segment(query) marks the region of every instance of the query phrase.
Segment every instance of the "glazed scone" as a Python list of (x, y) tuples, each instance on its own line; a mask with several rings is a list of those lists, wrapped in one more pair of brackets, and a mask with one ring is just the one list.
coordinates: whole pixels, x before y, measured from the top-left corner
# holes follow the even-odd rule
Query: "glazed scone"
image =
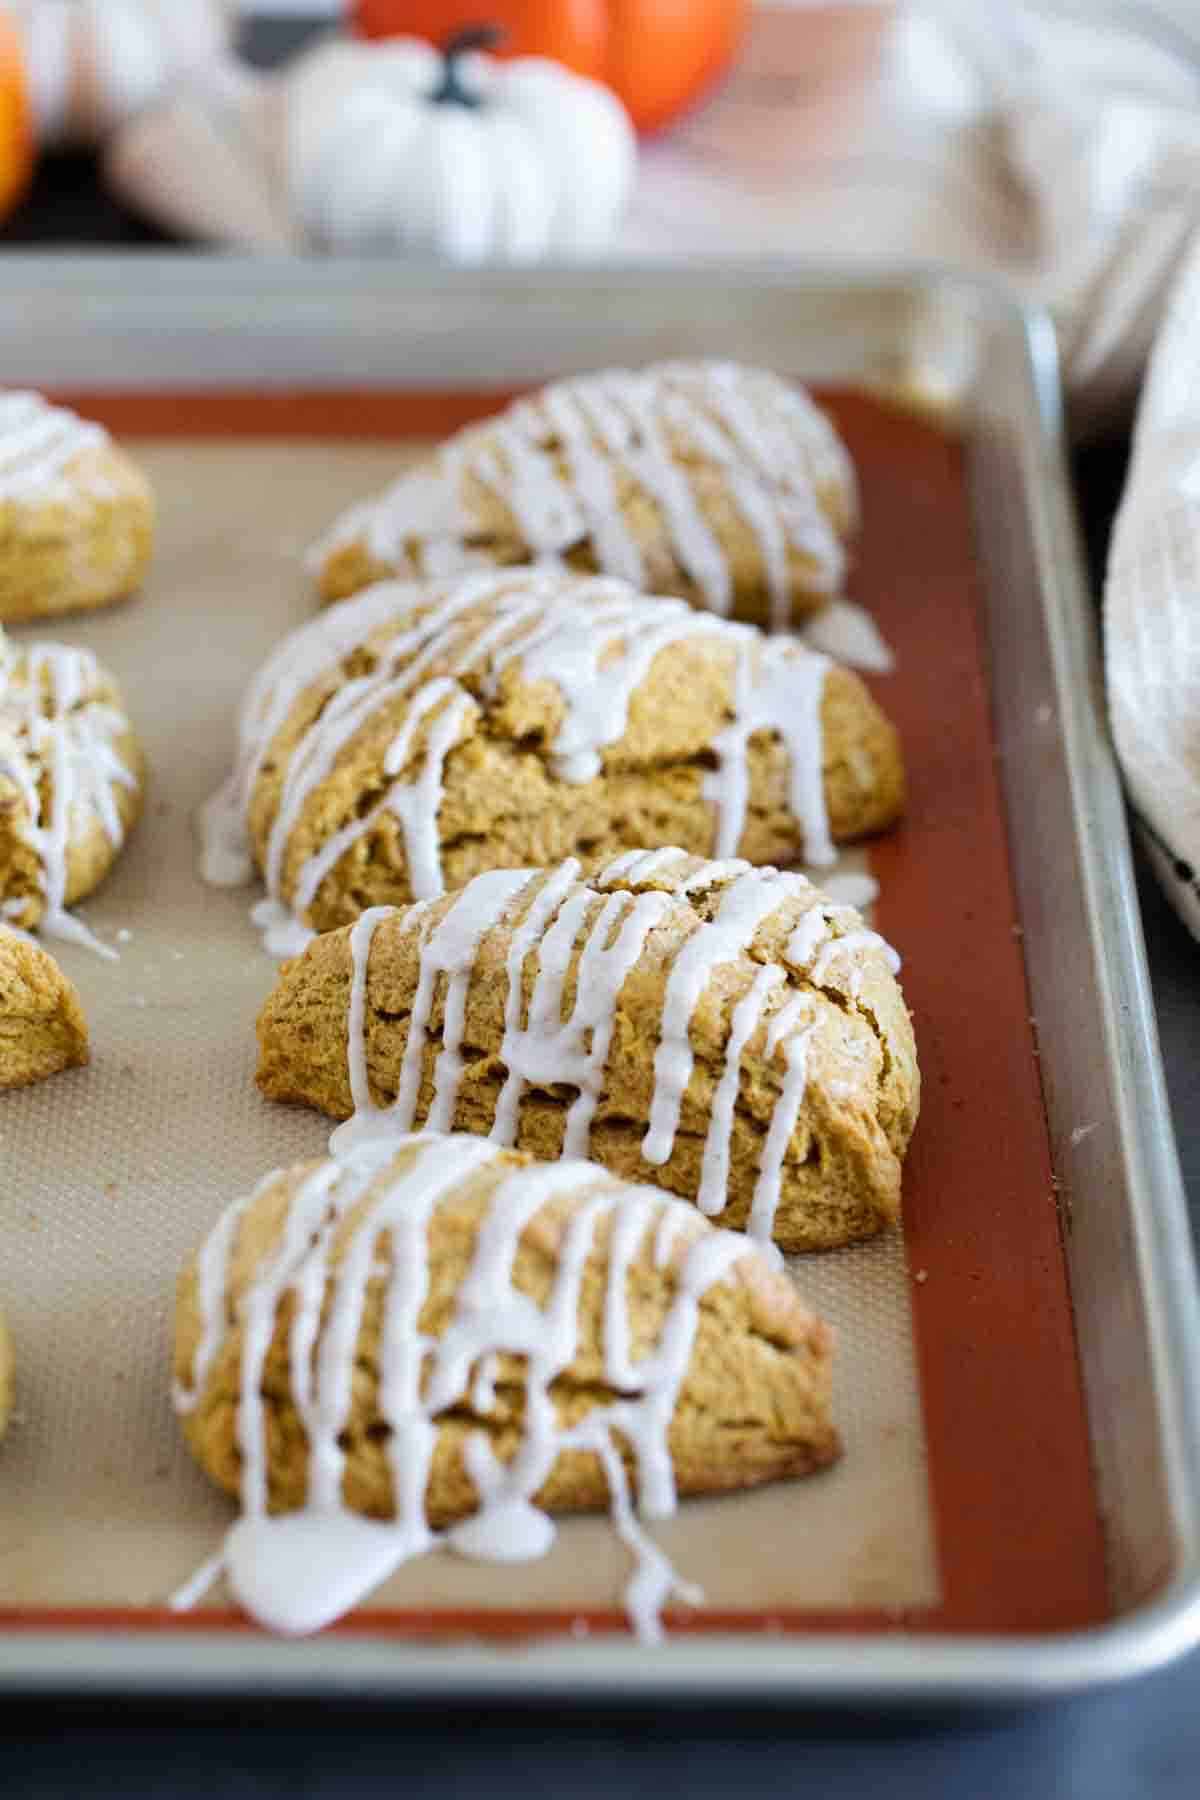
[(142, 754), (116, 684), (89, 651), (44, 642), (18, 648), (0, 632), (0, 918), (7, 924), (80, 940), (90, 935), (65, 909), (95, 889), (109, 871), (142, 807), (144, 772)]
[(0, 621), (21, 621), (105, 605), (131, 594), (141, 582), (152, 552), (154, 525), (153, 497), (144, 475), (102, 428), (29, 392), (0, 390)]
[(2, 1312), (0, 1314), (0, 1439), (4, 1436), (11, 1415), (14, 1389), (14, 1356), (11, 1338)]
[[(451, 1548), (500, 1560), (523, 1560), (548, 1548), (554, 1531), (542, 1513), (613, 1507), (620, 1531), (657, 1577), (664, 1563), (623, 1506), (631, 1483), (645, 1518), (671, 1513), (676, 1495), (736, 1490), (826, 1466), (839, 1452), (830, 1416), (830, 1337), (787, 1280), (742, 1238), (716, 1231), (692, 1209), (579, 1161), (547, 1167), (473, 1137), (428, 1135), (363, 1145), (352, 1155), (274, 1173), (226, 1214), (180, 1277), (173, 1387), (188, 1445), (209, 1477), (241, 1500), (245, 1519), (231, 1534), (224, 1563), (239, 1596), (267, 1624), (310, 1630), (342, 1609), (357, 1586), (348, 1565), (366, 1552), (365, 1592), (403, 1559), (432, 1547), (434, 1531), (475, 1515), (448, 1539)], [(352, 1515), (395, 1522), (391, 1531), (366, 1532)], [(305, 1508), (300, 1524), (268, 1517)], [(324, 1594), (323, 1570), (333, 1572), (335, 1595)]]
[(310, 621), (279, 648), (253, 684), (243, 707), (237, 768), (222, 796), (207, 809), (206, 872), (211, 880), (249, 878), (248, 850), (264, 878), (270, 902), (259, 918), (276, 925), (282, 947), (300, 947), (288, 919), (320, 931), (351, 921), (369, 906), (431, 897), (487, 869), (546, 865), (573, 854), (595, 868), (625, 849), (676, 843), (699, 855), (744, 856), (754, 863), (833, 860), (833, 845), (889, 826), (903, 805), (903, 771), (897, 735), (858, 677), (799, 644), (691, 610), (680, 600), (646, 597), (619, 581), (526, 570), (463, 577), (442, 585), (382, 584)]
[(557, 383), (512, 406), (501, 417), (465, 428), (376, 499), (351, 510), (312, 554), (323, 599), (335, 601), (385, 576), (439, 577), (477, 567), (557, 559), (577, 571), (615, 575), (648, 592), (678, 595), (696, 606), (778, 629), (816, 611), (841, 587), (845, 562), (844, 543), (857, 519), (858, 500), (852, 463), (832, 424), (801, 388), (761, 369), (721, 361), (667, 362), (638, 371), (608, 370)]
[(30, 1085), (64, 1069), (84, 1065), (88, 1059), (88, 1031), (77, 991), (55, 962), (41, 947), (0, 925), (0, 1090)]
[(551, 871), (496, 871), (433, 903), (367, 912), (354, 926), (320, 937), (284, 969), (260, 1016), (258, 1085), (273, 1100), (303, 1103), (354, 1123), (334, 1135), (338, 1145), (388, 1129), (468, 1130), (549, 1158), (584, 1155), (627, 1178), (654, 1182), (694, 1202), (717, 1221), (794, 1252), (829, 1248), (871, 1236), (897, 1218), (902, 1164), (919, 1106), (919, 1077), (912, 1030), (889, 949), (853, 909), (831, 902), (801, 876), (665, 851), (626, 854), (589, 882), (572, 860)]

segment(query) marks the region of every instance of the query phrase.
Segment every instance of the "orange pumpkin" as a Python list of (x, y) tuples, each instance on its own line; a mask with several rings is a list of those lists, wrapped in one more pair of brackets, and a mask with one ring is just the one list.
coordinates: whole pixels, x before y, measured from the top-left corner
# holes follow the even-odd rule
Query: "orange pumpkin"
[(541, 55), (559, 61), (577, 73), (608, 84), (621, 98), (640, 132), (658, 130), (700, 97), (732, 61), (745, 21), (747, 0), (498, 0), (495, 5), (479, 0), (355, 0), (356, 29), (369, 38), (411, 34), (440, 44), (457, 31), (486, 19), (506, 33), (500, 55)]
[(0, 9), (0, 216), (5, 215), (22, 197), (28, 185), (33, 165), (33, 136), (23, 44), (14, 22), (6, 11)]

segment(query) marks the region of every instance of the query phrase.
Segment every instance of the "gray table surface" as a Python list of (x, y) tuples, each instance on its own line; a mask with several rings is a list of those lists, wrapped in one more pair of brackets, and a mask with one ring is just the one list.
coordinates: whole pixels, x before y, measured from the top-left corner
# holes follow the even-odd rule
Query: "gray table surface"
[[(223, 1800), (277, 1796), (367, 1800), (403, 1791), (424, 1796), (493, 1792), (498, 1800), (621, 1795), (636, 1800), (676, 1789), (696, 1800), (748, 1791), (759, 1798), (800, 1792), (829, 1800), (887, 1794), (890, 1800), (1038, 1800), (1062, 1795), (1097, 1800), (1195, 1800), (1200, 1793), (1200, 1658), (1200, 1653), (1161, 1674), (1103, 1695), (1006, 1714), (925, 1717), (706, 1710), (603, 1713), (529, 1708), (500, 1714), (459, 1706), (361, 1710), (307, 1705), (210, 1709), (9, 1702), (0, 1706), (0, 1796), (22, 1800), (77, 1795)], [(1200, 1241), (1200, 949), (1192, 943), (1143, 865), (1139, 885), (1164, 1058), (1195, 1235)], [(43, 167), (28, 204), (0, 235), (0, 248), (36, 242), (91, 242), (135, 248), (162, 242), (156, 233), (103, 198), (86, 161), (70, 157)], [(1080, 500), (1097, 569), (1121, 478), (1125, 446), (1117, 442), (1083, 453), (1075, 468)], [(303, 27), (263, 27), (251, 50), (269, 60), (303, 31)]]

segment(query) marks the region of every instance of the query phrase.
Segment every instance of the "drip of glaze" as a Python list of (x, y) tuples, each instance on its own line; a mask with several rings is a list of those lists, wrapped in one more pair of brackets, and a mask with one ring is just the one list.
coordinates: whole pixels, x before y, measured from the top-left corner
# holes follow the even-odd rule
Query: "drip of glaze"
[(600, 570), (644, 587), (648, 580), (642, 551), (621, 510), (620, 489), (633, 486), (655, 503), (675, 562), (713, 612), (728, 615), (734, 594), (729, 561), (704, 515), (690, 476), (690, 455), (721, 468), (735, 508), (758, 546), (775, 627), (789, 623), (789, 553), (804, 560), (809, 585), (819, 593), (834, 594), (844, 573), (844, 552), (821, 503), (821, 490), (838, 490), (853, 511), (852, 468), (829, 423), (803, 393), (758, 374), (754, 402), (747, 393), (747, 372), (732, 363), (667, 363), (643, 372), (608, 370), (550, 386), (485, 429), (467, 434), (443, 458), (438, 472), (404, 475), (376, 501), (348, 512), (313, 554), (317, 566), (331, 550), (364, 537), (371, 555), (398, 568), (431, 574), (426, 545), (435, 545), (455, 569), (465, 566), (467, 549), (451, 549), (451, 533), (467, 531), (457, 494), (465, 478), (489, 487), (510, 511), (533, 559), (558, 559), (587, 540)]
[(97, 821), (114, 849), (121, 847), (124, 833), (116, 796), (119, 788), (134, 789), (137, 779), (120, 758), (116, 745), (128, 725), (120, 713), (96, 697), (102, 678), (91, 652), (48, 643), (34, 643), (19, 654), (0, 636), (0, 775), (15, 785), (23, 807), (16, 831), (37, 856), (44, 909), (37, 928), (43, 934), (84, 945), (108, 960), (117, 960), (117, 953), (99, 941), (66, 907), (70, 846), (80, 831)]
[[(606, 1471), (615, 1527), (636, 1560), (625, 1601), (635, 1630), (649, 1642), (661, 1637), (660, 1609), (673, 1591), (695, 1603), (701, 1595), (681, 1582), (636, 1518), (617, 1434), (632, 1454), (642, 1515), (668, 1517), (677, 1503), (667, 1435), (691, 1356), (702, 1298), (748, 1251), (745, 1240), (723, 1232), (697, 1232), (694, 1214), (682, 1203), (619, 1182), (583, 1162), (524, 1166), (504, 1176), (492, 1191), (452, 1316), (438, 1339), (423, 1337), (418, 1325), (429, 1282), (429, 1225), (435, 1211), (498, 1156), (494, 1147), (477, 1138), (421, 1137), (375, 1145), (309, 1170), (292, 1195), (277, 1247), (238, 1305), (241, 1333), (237, 1438), (242, 1457), (242, 1518), (230, 1529), (222, 1554), (173, 1598), (177, 1610), (194, 1605), (222, 1567), (244, 1609), (274, 1630), (292, 1634), (316, 1631), (355, 1604), (404, 1562), (443, 1544), (461, 1554), (504, 1562), (525, 1561), (548, 1551), (556, 1531), (535, 1498), (563, 1451), (590, 1449)], [(461, 1400), (475, 1369), (504, 1353), (523, 1358), (526, 1372), (522, 1437), (510, 1462), (500, 1464), (482, 1430), (468, 1439), (465, 1454), (479, 1510), (440, 1538), (429, 1526), (423, 1503), (441, 1413)], [(347, 1511), (342, 1498), (345, 1429), (368, 1286), (384, 1282), (377, 1405), (389, 1434), (394, 1518), (373, 1524)], [(288, 1353), (294, 1399), (309, 1446), (308, 1495), (303, 1509), (278, 1517), (268, 1513), (262, 1374), (284, 1294), (293, 1297)], [(569, 1428), (560, 1424), (551, 1386), (576, 1355), (580, 1291), (599, 1224), (610, 1224), (603, 1322), (606, 1379), (620, 1394)], [(228, 1212), (200, 1253), (197, 1284), (202, 1346), (182, 1403), (193, 1406), (228, 1331), (228, 1277), (247, 1201)], [(675, 1264), (674, 1292), (656, 1346), (641, 1360), (631, 1359), (627, 1293), (629, 1264), (650, 1230)], [(547, 1302), (541, 1307), (515, 1284), (515, 1265), (522, 1233), (546, 1204), (573, 1197)], [(386, 1165), (403, 1148), (411, 1154), (398, 1172)], [(380, 1275), (380, 1245), (387, 1236), (391, 1260)], [(334, 1237), (341, 1231), (339, 1263), (331, 1264)], [(343, 1223), (356, 1208), (353, 1230), (346, 1237)]]
[(695, 1065), (690, 1040), (690, 1021), (717, 965), (737, 959), (748, 949), (762, 924), (790, 893), (801, 891), (802, 878), (781, 876), (777, 870), (749, 870), (737, 876), (723, 891), (712, 923), (700, 923), (676, 956), (667, 982), (654, 1067), (654, 1086), (647, 1129), (642, 1146), (642, 1155), (649, 1164), (659, 1167), (670, 1160), (678, 1130), (683, 1099)]
[(720, 1213), (727, 1203), (729, 1171), (735, 1107), (740, 1087), (742, 1058), (747, 1044), (760, 1022), (769, 997), (787, 978), (779, 965), (766, 964), (757, 972), (748, 991), (734, 1008), (721, 1076), (714, 1092), (710, 1120), (705, 1142), (697, 1201), (700, 1210), (709, 1217)]
[[(269, 832), (264, 859), (264, 877), (269, 893), (280, 898), (285, 853), (308, 798), (333, 770), (339, 754), (380, 708), (415, 694), (429, 666), (447, 652), (454, 638), (459, 615), (478, 603), (488, 589), (477, 591), (479, 583), (465, 582), (448, 595), (444, 595), (406, 630), (402, 629), (388, 641), (373, 672), (343, 682), (297, 744), (288, 760), (275, 817)], [(412, 607), (413, 592), (392, 587), (393, 618), (406, 599)], [(367, 590), (368, 599), (374, 598), (375, 590)]]
[(486, 871), (467, 886), (438, 924), (430, 928), (423, 913), (418, 915), (420, 933), (419, 972), (395, 1099), (389, 1107), (379, 1109), (370, 1100), (364, 1025), (368, 966), (375, 930), (392, 909), (372, 908), (355, 923), (350, 935), (352, 970), (348, 1028), (348, 1052), (351, 1092), (356, 1109), (352, 1117), (333, 1131), (330, 1148), (339, 1154), (382, 1133), (409, 1134), (416, 1121), (429, 1019), (439, 978), (446, 980), (442, 1045), (434, 1070), (434, 1090), (425, 1124), (430, 1131), (451, 1129), (463, 1067), (462, 1036), (470, 977), (483, 935), (502, 921), (507, 908), (533, 876), (534, 871)]
[(775, 1104), (763, 1149), (746, 1229), (747, 1235), (764, 1245), (773, 1245), (774, 1222), (780, 1199), (783, 1163), (803, 1104), (807, 1081), (807, 1040), (813, 1028), (808, 997), (797, 995), (776, 1014), (768, 1030), (766, 1048), (769, 1057), (782, 1045), (787, 1069), (782, 1091)]
[(471, 1390), (471, 1403), (474, 1410), (481, 1415), (485, 1415), (492, 1411), (495, 1403), (495, 1386), (498, 1370), (498, 1357), (493, 1353), (483, 1358), (480, 1363)]

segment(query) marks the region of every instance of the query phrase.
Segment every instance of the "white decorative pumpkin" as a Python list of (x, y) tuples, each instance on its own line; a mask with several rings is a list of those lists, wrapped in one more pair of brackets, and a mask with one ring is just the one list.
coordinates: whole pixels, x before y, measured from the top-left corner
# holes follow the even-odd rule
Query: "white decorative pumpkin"
[(625, 209), (636, 162), (635, 134), (622, 104), (609, 90), (541, 57), (499, 62), (477, 48), (491, 33), (463, 33), (441, 54), (423, 41), (402, 39), (376, 44), (333, 42), (304, 59), (287, 80), (290, 204), (313, 247), (344, 252), (396, 251), (466, 264), (581, 256), (600, 250), (611, 240)]

